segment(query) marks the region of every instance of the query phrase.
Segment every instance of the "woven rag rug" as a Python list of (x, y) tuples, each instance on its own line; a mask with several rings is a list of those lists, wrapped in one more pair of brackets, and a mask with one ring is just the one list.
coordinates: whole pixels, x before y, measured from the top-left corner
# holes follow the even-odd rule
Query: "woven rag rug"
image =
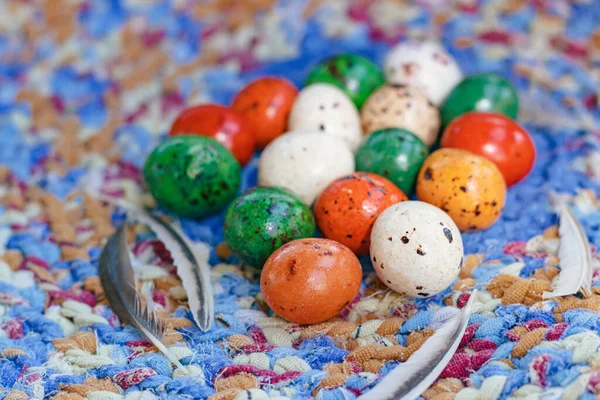
[[(365, 392), (424, 343), (452, 308), (464, 306), (473, 287), (479, 290), (463, 343), (435, 384), (422, 395), (426, 399), (592, 399), (600, 395), (600, 258), (594, 250), (600, 244), (600, 142), (598, 98), (600, 87), (600, 1), (524, 0), (319, 1), (67, 0), (1, 0), (0, 13), (0, 399), (112, 400), (127, 399), (353, 399)], [(272, 316), (261, 296), (256, 272), (238, 266), (223, 243), (222, 215), (202, 220), (173, 219), (195, 243), (209, 243), (217, 318), (212, 330), (203, 333), (192, 323), (184, 292), (165, 247), (142, 225), (129, 229), (138, 270), (168, 328), (165, 342), (188, 371), (173, 370), (170, 363), (131, 327), (121, 326), (106, 302), (97, 274), (100, 245), (124, 219), (124, 213), (106, 205), (89, 192), (121, 197), (136, 203), (150, 204), (140, 177), (140, 166), (151, 149), (163, 139), (176, 115), (186, 106), (208, 101), (226, 104), (245, 83), (265, 74), (284, 76), (301, 86), (309, 70), (325, 57), (342, 52), (359, 53), (379, 63), (392, 44), (403, 38), (440, 38), (467, 74), (491, 70), (508, 77), (519, 90), (523, 106), (518, 119), (533, 135), (539, 155), (529, 178), (510, 189), (502, 219), (487, 231), (463, 234), (467, 263), (456, 283), (444, 293), (427, 299), (407, 300), (381, 286), (367, 260), (360, 294), (339, 318), (314, 326), (297, 326)], [(557, 218), (547, 202), (548, 191), (560, 192), (581, 221), (594, 251), (594, 294), (587, 298), (572, 296), (544, 301), (541, 295), (559, 272)], [(256, 158), (244, 170), (243, 189), (256, 183)]]

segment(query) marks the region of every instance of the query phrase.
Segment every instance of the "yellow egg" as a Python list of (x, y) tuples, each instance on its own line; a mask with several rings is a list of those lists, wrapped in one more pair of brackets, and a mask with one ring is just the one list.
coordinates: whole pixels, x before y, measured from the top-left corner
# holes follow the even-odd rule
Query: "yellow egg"
[(473, 231), (486, 229), (492, 225), (500, 216), (505, 203), (506, 193), (506, 186), (503, 176), (494, 163), (485, 158), (463, 150), (444, 148), (432, 153), (425, 161), (420, 170), (417, 181), (416, 193), (420, 200), (439, 207), (448, 214), (462, 231)]

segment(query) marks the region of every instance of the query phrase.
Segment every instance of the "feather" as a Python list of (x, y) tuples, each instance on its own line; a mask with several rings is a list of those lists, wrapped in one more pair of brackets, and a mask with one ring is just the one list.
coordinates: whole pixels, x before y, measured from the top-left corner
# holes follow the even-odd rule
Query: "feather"
[(159, 240), (163, 242), (166, 248), (170, 253), (176, 267), (178, 275), (187, 294), (189, 307), (195, 322), (204, 332), (210, 329), (214, 318), (214, 302), (210, 277), (210, 268), (208, 261), (210, 251), (207, 245), (202, 245), (201, 251), (195, 248), (193, 243), (175, 226), (166, 222), (157, 216), (151, 211), (142, 208), (123, 200), (99, 195), (98, 197), (102, 200), (125, 209), (141, 223), (146, 224), (157, 236)]
[(463, 335), (467, 327), (472, 305), (477, 291), (473, 291), (466, 306), (447, 321), (443, 326), (436, 330), (435, 334), (430, 338), (405, 362), (396, 367), (387, 375), (372, 389), (358, 398), (360, 400), (413, 400), (417, 398), (434, 383), (451, 359), (460, 344)]
[(161, 240), (169, 251), (177, 269), (177, 273), (187, 294), (189, 306), (195, 321), (202, 330), (206, 331), (210, 329), (214, 318), (214, 302), (210, 278), (210, 268), (208, 264), (209, 248), (204, 245), (202, 254), (194, 248), (194, 244), (176, 227), (141, 209), (135, 211), (135, 216), (140, 222), (149, 226), (151, 230), (155, 232), (159, 240)]
[(147, 308), (141, 305), (140, 296), (136, 289), (136, 279), (126, 243), (126, 233), (123, 225), (108, 241), (102, 251), (99, 262), (99, 277), (107, 299), (111, 308), (122, 323), (133, 325), (174, 364), (183, 370), (187, 370), (162, 342), (164, 330), (161, 323), (150, 309), (150, 304)]
[(586, 235), (580, 223), (567, 204), (554, 193), (550, 193), (549, 198), (559, 217), (559, 230), (560, 242), (558, 252), (558, 256), (560, 261), (561, 271), (557, 278), (554, 279), (552, 292), (543, 292), (543, 298), (549, 298), (569, 295), (574, 294), (581, 290), (586, 296), (591, 294), (592, 272), (592, 255), (590, 246)]

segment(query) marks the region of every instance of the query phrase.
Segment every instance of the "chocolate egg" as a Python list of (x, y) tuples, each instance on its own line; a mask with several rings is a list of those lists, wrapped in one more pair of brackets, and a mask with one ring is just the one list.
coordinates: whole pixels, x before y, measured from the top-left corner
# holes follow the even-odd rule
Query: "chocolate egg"
[(414, 297), (427, 297), (445, 290), (457, 277), (463, 262), (463, 244), (459, 229), (449, 216), (438, 208), (420, 201), (404, 201), (388, 207), (377, 219), (372, 229), (370, 250), (372, 263), (379, 278), (386, 286), (399, 293)]
[(419, 41), (411, 40), (396, 45), (385, 58), (384, 69), (387, 81), (392, 84), (400, 84), (418, 87), (434, 103), (438, 105), (447, 97), (451, 90), (459, 84), (463, 77), (462, 73), (457, 63), (440, 44), (432, 41)]
[(178, 215), (191, 218), (200, 218), (221, 210), (234, 198), (241, 184), (241, 169), (240, 165), (231, 153), (222, 145), (213, 139), (202, 136), (190, 135), (170, 137), (158, 145), (150, 154), (144, 163), (143, 176), (148, 190), (160, 205)]
[(361, 263), (351, 250), (339, 243), (332, 240), (318, 238), (297, 239), (284, 245), (274, 252), (267, 260), (261, 274), (261, 290), (266, 302), (277, 315), (291, 322), (299, 324), (312, 324), (322, 322), (337, 315), (355, 298), (360, 288), (362, 276)]
[(223, 231), (226, 242), (232, 251), (242, 262), (257, 267), (262, 267), (267, 258), (278, 248), (284, 244), (293, 240), (312, 236), (315, 232), (315, 219), (310, 209), (286, 189), (274, 187), (256, 187), (248, 190), (231, 203), (225, 215)]
[(291, 131), (305, 130), (323, 132), (321, 133), (341, 137), (354, 151), (358, 146), (362, 137), (360, 118), (357, 109), (345, 93), (337, 87), (322, 83), (317, 83), (306, 87), (299, 93), (292, 108), (288, 125)]
[(413, 133), (418, 137), (429, 147), (436, 141), (440, 126), (440, 117), (437, 109), (418, 88), (407, 86), (400, 86), (384, 85), (373, 93), (364, 104), (361, 113), (361, 118), (363, 133), (367, 135), (378, 130), (388, 128), (398, 128), (405, 129)]
[(233, 100), (232, 107), (235, 110), (246, 119), (254, 129), (258, 148), (263, 148), (274, 139), (282, 134), (286, 131), (288, 117), (293, 103), (298, 92), (295, 86), (290, 82), (285, 79), (267, 76), (258, 79), (252, 82), (240, 91)]
[(488, 228), (499, 218), (506, 199), (506, 184), (500, 171), (494, 163), (486, 158), (463, 150), (447, 148), (443, 148), (434, 152), (425, 160), (418, 175), (416, 191), (419, 199), (439, 207), (448, 214), (462, 231), (474, 231)]
[(331, 135), (325, 135), (319, 132), (299, 131), (284, 134), (269, 144), (263, 152), (259, 160), (258, 175), (258, 181), (260, 186), (279, 186), (287, 188), (293, 192), (306, 204), (310, 205), (315, 199), (331, 182), (340, 177), (354, 172), (354, 157), (350, 149), (342, 139)]
[(385, 77), (378, 67), (372, 62), (365, 58), (355, 54), (342, 54), (330, 58), (319, 64), (309, 73), (306, 83), (307, 86), (318, 82), (331, 84), (341, 89), (354, 103), (359, 110), (363, 103), (374, 90), (385, 83)]
[(343, 244), (359, 255), (368, 254), (369, 249), (371, 228), (378, 215), (391, 205), (397, 202), (407, 200), (406, 195), (390, 181), (378, 175), (364, 172), (359, 172), (340, 178), (331, 183), (321, 194), (315, 203), (315, 215), (319, 228), (326, 237), (337, 241)]

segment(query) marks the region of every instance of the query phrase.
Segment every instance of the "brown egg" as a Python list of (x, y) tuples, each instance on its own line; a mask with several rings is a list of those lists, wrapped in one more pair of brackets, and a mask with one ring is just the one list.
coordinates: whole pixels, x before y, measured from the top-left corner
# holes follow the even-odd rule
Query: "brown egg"
[(444, 148), (436, 151), (427, 158), (421, 168), (418, 176), (416, 191), (420, 200), (438, 207), (449, 214), (461, 231), (473, 231), (487, 229), (499, 218), (505, 202), (506, 192), (506, 184), (501, 173), (494, 163), (485, 158), (463, 150)]
[(299, 239), (288, 243), (276, 250), (265, 263), (261, 275), (261, 290), (268, 305), (277, 315), (291, 322), (301, 324), (310, 324), (322, 322), (335, 316), (347, 306), (357, 295), (362, 279), (362, 270), (359, 260), (349, 248), (332, 240), (317, 238)]
[(420, 138), (427, 146), (431, 146), (436, 140), (440, 129), (440, 118), (438, 110), (427, 98), (420, 89), (410, 86), (395, 86), (387, 84), (381, 87), (368, 98), (361, 111), (361, 118), (363, 133), (367, 135), (377, 130), (388, 128), (400, 128), (408, 130)]

